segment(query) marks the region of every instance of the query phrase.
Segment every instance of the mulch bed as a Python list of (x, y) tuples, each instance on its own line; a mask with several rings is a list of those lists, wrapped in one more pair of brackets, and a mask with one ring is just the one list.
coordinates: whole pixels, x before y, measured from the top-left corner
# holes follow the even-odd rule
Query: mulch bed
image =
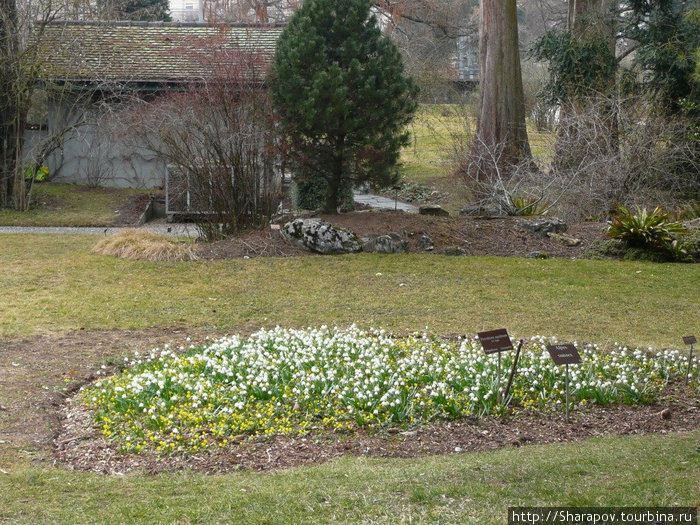
[[(492, 219), (482, 219), (471, 217), (438, 217), (409, 214), (402, 212), (372, 210), (346, 213), (335, 215), (317, 215), (335, 226), (348, 229), (361, 237), (374, 233), (380, 235), (395, 232), (409, 243), (411, 253), (421, 253), (417, 246), (419, 239), (426, 233), (433, 241), (435, 254), (449, 247), (460, 247), (469, 255), (489, 255), (507, 257), (525, 257), (539, 251), (547, 257), (569, 258), (574, 259), (590, 257), (596, 242), (606, 239), (603, 223), (589, 222), (569, 225), (566, 234), (581, 240), (581, 245), (573, 247), (565, 246), (554, 240), (531, 233), (522, 226), (523, 218), (511, 217)], [(217, 259), (241, 257), (313, 255), (285, 242), (281, 237), (278, 230), (265, 229), (246, 232), (232, 239), (199, 246), (199, 255), (205, 259)]]
[(349, 433), (312, 432), (302, 436), (275, 436), (256, 439), (242, 436), (223, 450), (201, 451), (191, 455), (175, 455), (159, 457), (152, 453), (120, 454), (114, 445), (100, 436), (92, 423), (91, 417), (84, 409), (69, 402), (63, 409), (62, 429), (55, 439), (55, 458), (71, 469), (112, 474), (140, 471), (155, 473), (188, 469), (208, 473), (220, 473), (238, 470), (268, 470), (318, 464), (346, 455), (375, 457), (410, 458), (432, 455), (494, 450), (506, 447), (578, 441), (598, 436), (661, 433), (689, 431), (700, 428), (700, 397), (697, 392), (681, 384), (670, 386), (665, 397), (653, 405), (637, 407), (625, 406), (602, 407), (593, 405), (574, 409), (567, 424), (563, 413), (548, 414), (522, 412), (510, 417), (472, 418), (457, 422), (442, 422), (407, 430), (397, 428), (378, 431), (359, 430)]

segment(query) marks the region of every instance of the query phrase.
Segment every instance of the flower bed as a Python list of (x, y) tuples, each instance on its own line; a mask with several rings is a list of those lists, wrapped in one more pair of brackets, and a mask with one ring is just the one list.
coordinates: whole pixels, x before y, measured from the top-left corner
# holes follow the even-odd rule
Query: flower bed
[[(214, 446), (225, 448), (233, 437), (307, 432), (313, 429), (347, 431), (359, 427), (407, 427), (430, 421), (501, 413), (506, 410), (530, 409), (553, 411), (563, 410), (565, 378), (563, 368), (553, 364), (544, 346), (551, 341), (536, 336), (525, 344), (507, 409), (498, 400), (498, 389), (504, 389), (513, 355), (503, 354), (500, 383), (497, 372), (497, 357), (485, 355), (477, 340), (445, 341), (423, 335), (397, 339), (382, 331), (363, 331), (353, 326), (348, 329), (262, 330), (245, 339), (235, 336), (188, 349), (154, 349), (146, 356), (137, 356), (121, 374), (103, 379), (81, 392), (81, 397), (93, 413), (104, 437), (117, 441), (124, 452), (151, 449), (161, 453), (193, 451)], [(578, 346), (583, 362), (570, 370), (570, 390), (573, 403), (615, 403), (642, 404), (652, 402), (670, 379), (684, 376), (688, 358), (670, 349), (656, 354), (617, 345), (604, 351), (595, 345)], [(700, 375), (695, 368), (690, 379), (697, 386)]]

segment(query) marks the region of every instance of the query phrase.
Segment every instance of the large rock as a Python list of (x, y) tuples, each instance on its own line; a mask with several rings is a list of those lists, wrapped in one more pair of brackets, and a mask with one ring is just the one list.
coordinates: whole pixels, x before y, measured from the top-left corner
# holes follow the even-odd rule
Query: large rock
[(548, 218), (546, 219), (522, 220), (521, 223), (525, 229), (533, 233), (542, 237), (547, 237), (549, 233), (559, 233), (567, 230), (567, 224), (559, 218)]
[(388, 253), (408, 253), (410, 248), (408, 242), (402, 239), (400, 235), (392, 232), (386, 235), (378, 235), (374, 234), (363, 239), (362, 250), (365, 252)]
[(467, 254), (466, 250), (458, 246), (448, 246), (439, 252), (440, 254), (450, 256), (466, 256)]
[(433, 204), (428, 205), (424, 205), (419, 207), (419, 215), (444, 216), (450, 216), (449, 212), (440, 206)]
[(282, 237), (290, 243), (313, 252), (324, 254), (337, 254), (358, 252), (361, 248), (360, 242), (355, 234), (345, 229), (333, 227), (330, 223), (316, 218), (308, 218), (306, 219), (298, 219), (285, 223), (281, 231)]
[(580, 245), (582, 240), (565, 234), (559, 234), (550, 232), (546, 234), (549, 238), (565, 246), (571, 247), (575, 247)]
[(430, 236), (423, 234), (420, 238), (417, 244), (418, 249), (422, 251), (430, 251), (434, 250), (434, 243)]

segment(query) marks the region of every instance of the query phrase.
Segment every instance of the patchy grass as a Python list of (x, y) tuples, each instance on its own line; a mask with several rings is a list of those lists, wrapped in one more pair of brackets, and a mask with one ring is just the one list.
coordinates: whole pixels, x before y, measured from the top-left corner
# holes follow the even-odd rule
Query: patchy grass
[[(454, 157), (459, 150), (467, 151), (475, 132), (476, 120), (466, 105), (438, 105), (421, 105), (414, 121), (411, 126), (412, 143), (402, 151), (400, 171), (407, 182), (428, 186), (445, 194), (439, 204), (452, 213), (457, 213), (470, 199), (469, 193), (461, 182), (452, 174)], [(554, 136), (550, 133), (537, 132), (533, 126), (528, 125), (528, 132), (532, 153), (538, 163), (546, 167), (551, 161)]]
[(126, 259), (156, 261), (189, 261), (197, 259), (195, 251), (190, 243), (183, 243), (166, 236), (147, 231), (134, 229), (129, 229), (101, 239), (93, 249), (92, 253), (117, 257)]
[(32, 193), (32, 208), (26, 212), (17, 212), (5, 209), (0, 209), (0, 226), (108, 226), (114, 224), (119, 209), (130, 196), (143, 192), (145, 190), (104, 188), (91, 188), (69, 184), (47, 183), (35, 184)]
[(358, 323), (362, 327), (380, 327), (400, 332), (410, 332), (427, 327), (433, 334), (473, 334), (480, 330), (505, 326), (516, 336), (555, 334), (562, 338), (601, 343), (616, 341), (643, 347), (677, 345), (680, 337), (697, 325), (697, 299), (690, 284), (700, 282), (700, 266), (635, 262), (548, 259), (540, 260), (514, 258), (360, 254), (347, 256), (244, 259), (179, 263), (136, 261), (103, 257), (89, 253), (96, 241), (88, 236), (4, 235), (0, 237), (4, 289), (0, 301), (0, 336), (6, 336), (81, 329), (137, 329), (160, 327), (214, 328), (239, 332), (243, 329), (275, 326), (296, 327)]
[(264, 474), (246, 472), (217, 477), (188, 473), (152, 476), (136, 474), (111, 477), (45, 468), (29, 468), (0, 475), (0, 491), (3, 495), (0, 520), (15, 523), (266, 523), (273, 524), (428, 523), (505, 524), (508, 506), (693, 506), (697, 505), (700, 432), (672, 435), (608, 437), (580, 443), (512, 448), (486, 453), (469, 453), (405, 460), (346, 458), (319, 466)]

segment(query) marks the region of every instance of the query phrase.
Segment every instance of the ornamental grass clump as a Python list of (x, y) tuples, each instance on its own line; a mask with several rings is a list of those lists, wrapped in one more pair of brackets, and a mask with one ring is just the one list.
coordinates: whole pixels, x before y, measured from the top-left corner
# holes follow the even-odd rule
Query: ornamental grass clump
[[(410, 427), (433, 421), (502, 413), (508, 410), (539, 410), (548, 412), (563, 410), (565, 382), (563, 369), (551, 363), (542, 336), (531, 339), (524, 348), (508, 408), (504, 409), (497, 392), (504, 391), (512, 355), (504, 354), (499, 378), (495, 356), (486, 356), (476, 340), (445, 341), (422, 334), (398, 339), (380, 330), (363, 331), (353, 326), (348, 329), (262, 330), (245, 339), (235, 336), (187, 349), (158, 348), (145, 355), (137, 355), (123, 373), (99, 380), (80, 394), (105, 437), (118, 443), (122, 451), (191, 452), (210, 447), (225, 448), (233, 439), (274, 434), (302, 434), (312, 431), (350, 431), (360, 428)], [(655, 399), (670, 379), (684, 375), (688, 360), (671, 349), (655, 355), (615, 345), (611, 350), (587, 345), (578, 347), (584, 363), (571, 369), (571, 396), (576, 404), (647, 403)], [(698, 386), (698, 370), (691, 375), (691, 383)]]
[(196, 252), (191, 245), (149, 231), (133, 229), (129, 229), (104, 238), (92, 249), (92, 253), (130, 259), (156, 261), (188, 261), (197, 259)]

